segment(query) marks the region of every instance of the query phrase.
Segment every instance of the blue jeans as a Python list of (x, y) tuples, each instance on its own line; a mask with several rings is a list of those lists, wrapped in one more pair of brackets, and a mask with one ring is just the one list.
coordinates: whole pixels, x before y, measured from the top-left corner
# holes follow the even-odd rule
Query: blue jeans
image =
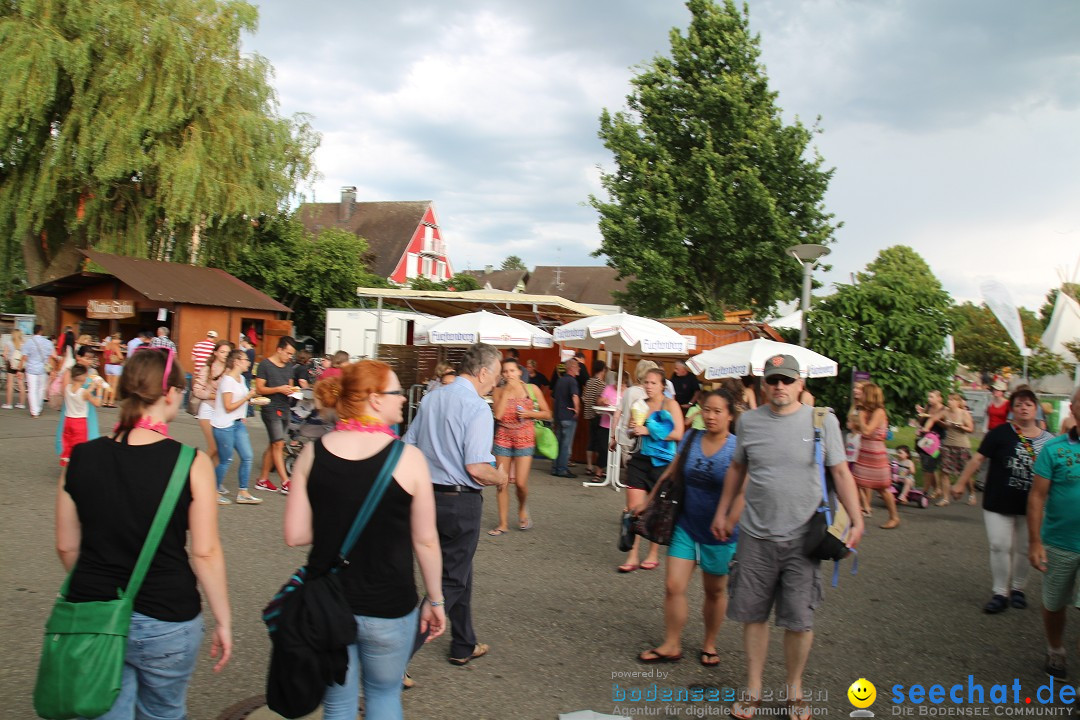
[(401, 683), (410, 656), (417, 630), (419, 608), (402, 617), (392, 619), (361, 616), (355, 616), (358, 630), (356, 643), (348, 647), (349, 662), (344, 685), (330, 685), (323, 700), (323, 720), (355, 720), (358, 711), (359, 687), (362, 682), (365, 701), (365, 719), (370, 720), (400, 720), (403, 716), (401, 701)]
[(557, 473), (565, 473), (570, 471), (568, 465), (571, 450), (576, 429), (577, 422), (576, 418), (571, 420), (560, 420), (555, 423), (555, 431), (557, 435), (559, 447), (558, 455), (552, 466), (552, 472)]
[(241, 461), (239, 469), (239, 486), (240, 490), (246, 490), (248, 486), (250, 473), (253, 462), (253, 452), (246, 426), (242, 419), (237, 419), (232, 425), (226, 428), (213, 427), (213, 433), (219, 456), (219, 462), (215, 470), (218, 489), (224, 488), (224, 480), (233, 458), (234, 449), (239, 454)]
[(168, 622), (152, 618), (135, 612), (132, 618), (127, 644), (121, 691), (113, 707), (98, 720), (130, 720), (134, 718), (152, 718), (164, 720), (182, 720), (186, 718), (186, 693), (195, 665), (204, 630), (202, 615), (186, 622)]

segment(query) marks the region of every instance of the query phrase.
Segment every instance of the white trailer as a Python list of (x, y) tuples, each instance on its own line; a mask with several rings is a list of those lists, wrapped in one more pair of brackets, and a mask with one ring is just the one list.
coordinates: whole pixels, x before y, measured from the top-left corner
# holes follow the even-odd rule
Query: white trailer
[[(413, 334), (437, 320), (434, 316), (406, 311), (394, 310), (331, 308), (326, 310), (326, 324), (325, 347), (328, 354), (344, 349), (352, 358), (373, 357), (377, 333), (381, 344), (406, 345), (412, 344)], [(378, 334), (380, 316), (382, 325)]]

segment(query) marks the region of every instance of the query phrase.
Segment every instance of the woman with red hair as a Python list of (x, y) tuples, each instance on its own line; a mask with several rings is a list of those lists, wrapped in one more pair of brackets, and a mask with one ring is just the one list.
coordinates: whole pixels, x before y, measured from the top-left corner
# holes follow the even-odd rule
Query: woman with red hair
[[(329, 720), (352, 720), (357, 716), (359, 687), (362, 678), (366, 718), (402, 718), (400, 694), (405, 669), (419, 628), (431, 641), (445, 630), (442, 587), (442, 557), (435, 521), (434, 494), (426, 461), (418, 448), (406, 445), (393, 471), (392, 481), (378, 502), (374, 514), (338, 572), (348, 601), (357, 622), (357, 639), (348, 649), (349, 664), (344, 685), (331, 685), (324, 696), (323, 717)], [(339, 418), (333, 430), (303, 449), (292, 472), (285, 514), (285, 540), (289, 546), (312, 545), (307, 564), (312, 576), (327, 572), (335, 565), (342, 542), (385, 464), (397, 437), (390, 425), (402, 422), (406, 397), (397, 377), (386, 363), (368, 360), (341, 367), (341, 376), (321, 379), (315, 387), (316, 399)], [(414, 551), (428, 595), (419, 606), (413, 573)]]

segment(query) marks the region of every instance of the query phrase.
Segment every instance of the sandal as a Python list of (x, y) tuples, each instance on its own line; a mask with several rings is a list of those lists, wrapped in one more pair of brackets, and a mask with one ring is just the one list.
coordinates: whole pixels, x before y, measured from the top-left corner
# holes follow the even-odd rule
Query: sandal
[(533, 520), (529, 517), (519, 525), (519, 531), (525, 531), (530, 530), (533, 526)]
[(811, 709), (806, 700), (796, 700), (789, 704), (788, 708), (788, 712), (790, 720), (809, 720), (811, 716)]
[(710, 668), (719, 666), (720, 662), (720, 659), (718, 654), (714, 652), (708, 652), (703, 649), (699, 651), (699, 661), (702, 666)]
[(879, 528), (887, 530), (897, 528), (900, 524), (900, 518), (894, 518), (879, 526)]
[(486, 532), (490, 536), (495, 537), (510, 533), (508, 529), (504, 530), (502, 529), (496, 528)]
[(621, 573), (629, 573), (638, 570), (641, 566), (638, 564), (627, 563), (622, 565), (618, 566), (617, 570)]
[(468, 664), (471, 660), (482, 657), (488, 653), (490, 648), (487, 644), (479, 643), (474, 646), (473, 652), (468, 657), (462, 658), (449, 657), (449, 662), (454, 665), (461, 666)]
[(646, 561), (641, 563), (640, 568), (643, 570), (652, 570), (658, 567), (660, 563), (652, 561)]
[[(666, 655), (659, 653), (656, 649), (652, 649), (640, 653), (637, 658), (639, 663), (646, 664), (673, 663), (682, 660), (683, 654), (679, 653), (672, 655)], [(651, 657), (646, 656), (651, 653)]]
[(936, 507), (945, 507), (949, 505), (950, 501), (944, 498), (938, 501), (939, 502), (934, 503)]
[(967, 505), (973, 506), (977, 504), (977, 498), (975, 493), (969, 493)]
[(730, 709), (730, 715), (739, 720), (752, 720), (755, 715), (757, 710), (761, 707), (761, 699), (755, 699), (753, 700), (739, 700), (733, 703)]

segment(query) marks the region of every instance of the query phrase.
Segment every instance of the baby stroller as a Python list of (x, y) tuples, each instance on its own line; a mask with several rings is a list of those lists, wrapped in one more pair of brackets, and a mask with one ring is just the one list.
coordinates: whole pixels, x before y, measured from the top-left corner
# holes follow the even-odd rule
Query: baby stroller
[(323, 422), (314, 403), (312, 389), (302, 390), (303, 396), (290, 411), (290, 420), (284, 450), (284, 463), (287, 474), (291, 476), (295, 462), (305, 445), (319, 438), (332, 428)]
[[(892, 475), (892, 480), (889, 490), (900, 505), (899, 497), (903, 490), (904, 483), (900, 476), (898, 463), (894, 460), (890, 460), (890, 467)], [(930, 503), (929, 497), (922, 491), (913, 485), (907, 492), (906, 503), (923, 508), (928, 508)]]

